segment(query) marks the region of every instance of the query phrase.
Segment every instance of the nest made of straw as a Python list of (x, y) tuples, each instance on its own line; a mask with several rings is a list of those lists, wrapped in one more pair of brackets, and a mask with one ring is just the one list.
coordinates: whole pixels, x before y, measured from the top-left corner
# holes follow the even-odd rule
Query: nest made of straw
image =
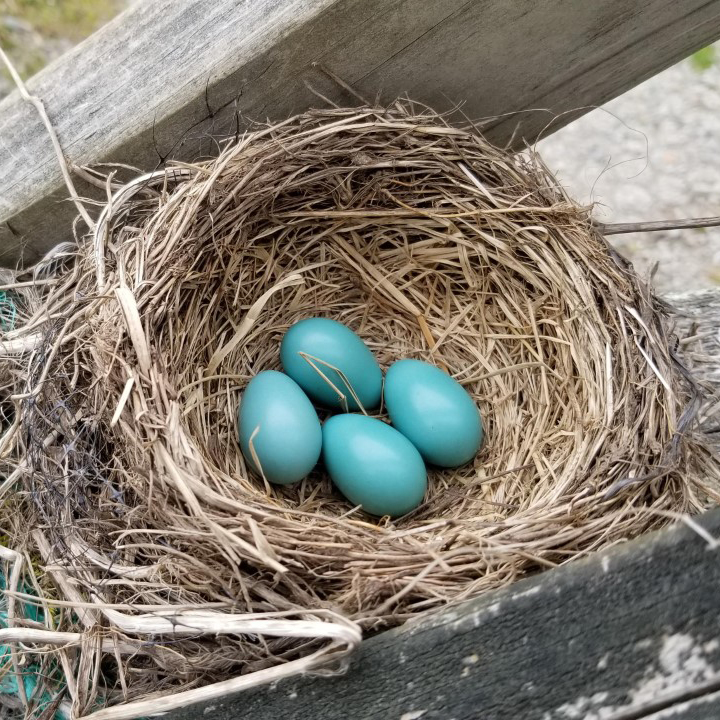
[[(25, 460), (21, 488), (28, 495), (14, 537), (51, 566), (54, 598), (91, 610), (59, 612), (57, 626), (105, 641), (83, 643), (81, 654), (67, 657), (72, 666), (113, 665), (117, 687), (99, 688), (78, 674), (75, 707), (85, 711), (102, 691), (108, 703), (123, 686), (125, 699), (180, 690), (277, 665), (321, 651), (333, 634), (263, 632), (263, 613), (288, 613), (287, 627), (303, 621), (342, 626), (335, 612), (372, 632), (663, 525), (667, 511), (698, 512), (716, 492), (718, 465), (691, 430), (697, 390), (673, 354), (659, 303), (592, 226), (589, 209), (574, 205), (532, 152), (515, 156), (491, 146), (473, 129), (457, 129), (429, 112), (398, 104), (392, 108), (316, 111), (246, 134), (213, 160), (143, 177), (120, 191), (104, 212), (94, 242), (80, 246), (39, 299), (33, 317), (16, 334), (40, 343), (19, 364), (18, 452)], [(399, 357), (417, 357), (443, 366), (472, 394), (483, 415), (486, 441), (474, 463), (456, 470), (431, 470), (425, 504), (404, 519), (379, 521), (351, 508), (320, 469), (295, 487), (268, 487), (248, 470), (237, 445), (236, 415), (243, 387), (257, 372), (279, 366), (279, 342), (292, 322), (313, 315), (332, 317), (355, 329), (385, 368)], [(259, 623), (188, 636), (142, 625), (154, 610), (181, 626), (183, 608), (221, 616), (252, 613)], [(117, 644), (136, 649), (136, 654), (117, 653)]]

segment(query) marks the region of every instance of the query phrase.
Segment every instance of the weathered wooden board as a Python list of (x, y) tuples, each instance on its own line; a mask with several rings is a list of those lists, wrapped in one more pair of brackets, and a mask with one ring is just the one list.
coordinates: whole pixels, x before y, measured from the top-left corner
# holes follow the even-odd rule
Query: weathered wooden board
[[(70, 162), (83, 165), (116, 159), (149, 170), (168, 157), (188, 158), (217, 151), (212, 137), (236, 132), (236, 110), (251, 119), (278, 119), (321, 102), (304, 83), (342, 104), (357, 102), (312, 64), (321, 63), (351, 83), (368, 98), (387, 101), (404, 92), (441, 110), (460, 102), (469, 118), (490, 117), (486, 132), (498, 143), (535, 139), (545, 128), (556, 129), (588, 109), (620, 93), (720, 36), (720, 0), (623, 0), (506, 2), (501, 0), (156, 0), (141, 2), (33, 79), (29, 88), (44, 100)], [(28, 264), (55, 244), (71, 237), (70, 225), (73, 215), (47, 135), (33, 108), (23, 103), (16, 93), (0, 104), (0, 265)]]

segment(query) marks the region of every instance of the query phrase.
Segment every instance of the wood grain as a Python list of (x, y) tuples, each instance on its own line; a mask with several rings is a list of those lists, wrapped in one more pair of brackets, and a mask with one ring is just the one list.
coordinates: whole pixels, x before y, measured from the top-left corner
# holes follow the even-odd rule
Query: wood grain
[[(487, 118), (486, 132), (497, 143), (531, 141), (615, 96), (720, 36), (720, 0), (593, 0), (543, 0), (509, 3), (504, 0), (267, 0), (154, 0), (133, 7), (29, 82), (30, 90), (43, 99), (69, 161), (79, 165), (115, 160), (149, 170), (171, 157), (188, 159), (217, 152), (217, 140), (234, 134), (246, 119), (278, 119), (321, 103), (306, 84), (338, 103), (354, 104), (358, 101), (317, 68), (317, 62), (341, 76), (367, 98), (387, 102), (404, 92), (441, 110), (460, 104), (469, 118)], [(30, 263), (55, 244), (72, 237), (73, 208), (69, 205), (48, 137), (33, 109), (14, 94), (0, 104), (0, 264)], [(97, 192), (80, 183), (81, 190), (92, 197)]]

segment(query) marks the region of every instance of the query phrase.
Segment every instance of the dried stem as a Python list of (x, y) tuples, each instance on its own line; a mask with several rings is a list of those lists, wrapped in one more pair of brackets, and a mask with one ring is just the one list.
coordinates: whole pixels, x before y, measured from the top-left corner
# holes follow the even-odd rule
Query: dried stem
[(707, 217), (701, 218), (662, 221), (627, 223), (616, 223), (608, 224), (595, 222), (595, 226), (600, 233), (607, 236), (617, 234), (623, 234), (641, 232), (656, 232), (680, 229), (688, 229), (720, 226), (720, 217)]
[(94, 229), (94, 223), (83, 205), (75, 187), (68, 168), (68, 164), (54, 128), (45, 109), (43, 102), (37, 97), (30, 94), (25, 84), (9, 58), (0, 46), (0, 57), (10, 74), (23, 99), (35, 107), (47, 131), (57, 158), (65, 184), (72, 200), (81, 216), (90, 230)]

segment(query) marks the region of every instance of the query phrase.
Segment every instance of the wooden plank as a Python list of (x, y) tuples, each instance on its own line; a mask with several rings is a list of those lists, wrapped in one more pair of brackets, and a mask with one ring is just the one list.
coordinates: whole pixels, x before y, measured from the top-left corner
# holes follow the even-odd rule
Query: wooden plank
[[(705, 540), (683, 525), (654, 534), (513, 585), (399, 630), (387, 632), (366, 640), (354, 656), (345, 675), (331, 678), (307, 677), (282, 681), (272, 688), (247, 692), (226, 700), (169, 714), (169, 720), (190, 720), (207, 716), (217, 720), (272, 720), (288, 717), (298, 720), (338, 720), (345, 718), (412, 720), (442, 720), (480, 718), (484, 720), (572, 720), (634, 720), (648, 717), (659, 720), (657, 713), (720, 688), (720, 618), (718, 598), (720, 583), (720, 544), (711, 550)], [(720, 537), (720, 510), (712, 511), (696, 521), (713, 536)]]
[[(487, 134), (498, 143), (534, 139), (557, 116), (549, 130), (556, 129), (591, 107), (613, 97), (720, 36), (720, 0), (593, 0), (540, 0), (512, 3), (499, 0), (216, 0), (159, 0), (138, 4), (34, 78), (29, 88), (43, 99), (70, 161), (82, 165), (118, 159), (148, 170), (169, 157), (185, 158), (216, 152), (215, 138), (236, 132), (236, 110), (251, 119), (278, 119), (321, 103), (304, 83), (342, 104), (356, 101), (312, 64), (319, 62), (346, 79), (368, 98), (388, 101), (403, 92), (443, 110), (459, 102), (470, 118), (490, 117)], [(72, 211), (47, 136), (34, 110), (13, 94), (0, 105), (0, 264), (30, 263), (59, 241), (70, 239)], [(93, 196), (91, 189), (81, 185), (81, 191)]]

